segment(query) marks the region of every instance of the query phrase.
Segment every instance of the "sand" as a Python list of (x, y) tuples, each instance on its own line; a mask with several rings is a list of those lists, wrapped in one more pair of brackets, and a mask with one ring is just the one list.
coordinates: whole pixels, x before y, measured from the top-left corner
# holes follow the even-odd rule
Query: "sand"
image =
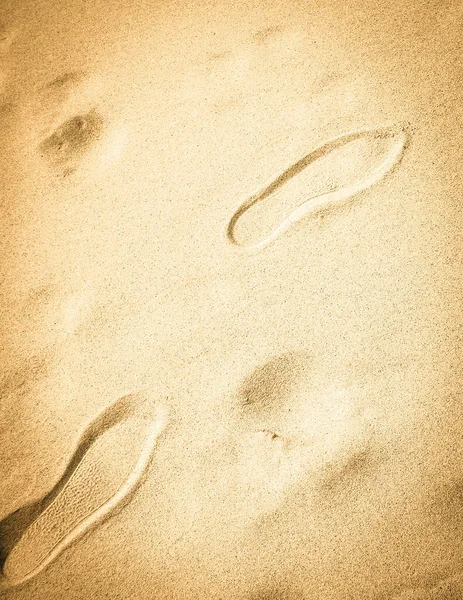
[(462, 598), (463, 547), (462, 258), (462, 93), (461, 2), (286, 1), (268, 2), (107, 0), (4, 0), (0, 7), (0, 424), (0, 597), (10, 600), (198, 600), (453, 600)]

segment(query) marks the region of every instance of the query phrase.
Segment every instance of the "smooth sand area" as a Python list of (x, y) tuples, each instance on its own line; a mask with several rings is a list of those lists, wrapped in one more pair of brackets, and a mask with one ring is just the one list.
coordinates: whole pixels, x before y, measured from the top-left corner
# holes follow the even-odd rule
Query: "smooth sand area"
[(1, 0), (0, 17), (0, 598), (17, 600), (461, 600), (463, 564), (462, 231), (463, 3), (450, 0), (275, 2), (134, 0)]

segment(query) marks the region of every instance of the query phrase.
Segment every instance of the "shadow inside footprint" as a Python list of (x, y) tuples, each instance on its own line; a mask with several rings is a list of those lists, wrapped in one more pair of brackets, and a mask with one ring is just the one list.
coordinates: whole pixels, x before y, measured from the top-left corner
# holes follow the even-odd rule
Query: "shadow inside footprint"
[(144, 397), (134, 394), (122, 398), (105, 410), (89, 425), (80, 438), (69, 464), (56, 486), (40, 501), (18, 510), (0, 523), (0, 544), (3, 567), (3, 587), (12, 587), (26, 582), (39, 573), (74, 542), (115, 514), (129, 502), (146, 475), (156, 442), (167, 424), (164, 410), (158, 406), (152, 407)]

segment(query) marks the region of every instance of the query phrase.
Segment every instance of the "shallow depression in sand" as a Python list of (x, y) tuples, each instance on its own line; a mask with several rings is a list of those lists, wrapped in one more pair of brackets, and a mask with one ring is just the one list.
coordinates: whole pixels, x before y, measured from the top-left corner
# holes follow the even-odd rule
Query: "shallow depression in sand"
[(23, 143), (34, 157), (34, 162), (39, 159), (40, 168), (55, 178), (68, 180), (73, 183), (98, 177), (109, 167), (117, 162), (125, 146), (128, 131), (126, 125), (120, 121), (114, 111), (108, 108), (107, 99), (110, 92), (103, 78), (86, 71), (75, 70), (62, 74), (46, 84), (38, 87), (20, 102), (20, 119), (24, 133)]
[(309, 490), (320, 508), (343, 502), (364, 487), (375, 475), (387, 456), (375, 433), (375, 424), (381, 416), (380, 412), (364, 405), (357, 387), (316, 385), (313, 373), (313, 355), (305, 352), (287, 352), (270, 358), (266, 361), (256, 365), (237, 387), (230, 436), (223, 448), (224, 455), (237, 457), (235, 465), (231, 467), (237, 480), (231, 488), (242, 490), (241, 498), (247, 504), (243, 510), (251, 521), (260, 522), (278, 511), (297, 489)]
[(57, 166), (78, 159), (86, 153), (101, 137), (103, 129), (103, 120), (96, 110), (94, 109), (88, 113), (83, 115), (78, 115), (68, 120), (57, 128), (55, 132), (40, 144), (39, 149), (40, 154), (51, 164)]

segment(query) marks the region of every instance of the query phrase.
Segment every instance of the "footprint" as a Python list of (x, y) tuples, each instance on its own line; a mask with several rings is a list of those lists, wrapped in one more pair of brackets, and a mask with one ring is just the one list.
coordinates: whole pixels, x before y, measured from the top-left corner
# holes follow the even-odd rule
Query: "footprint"
[(229, 222), (226, 233), (228, 241), (235, 246), (256, 250), (264, 248), (303, 218), (320, 210), (339, 205), (346, 200), (367, 189), (382, 179), (400, 162), (408, 140), (404, 127), (392, 126), (350, 134), (331, 140), (308, 154), (288, 168), (240, 205)]
[(82, 435), (71, 460), (63, 476), (51, 492), (39, 502), (15, 512), (0, 523), (0, 541), (3, 548), (3, 589), (25, 583), (42, 571), (67, 548), (127, 505), (146, 475), (156, 442), (166, 426), (167, 418), (164, 410), (158, 406), (152, 407), (147, 399), (137, 393), (122, 398), (100, 414), (87, 428)]

